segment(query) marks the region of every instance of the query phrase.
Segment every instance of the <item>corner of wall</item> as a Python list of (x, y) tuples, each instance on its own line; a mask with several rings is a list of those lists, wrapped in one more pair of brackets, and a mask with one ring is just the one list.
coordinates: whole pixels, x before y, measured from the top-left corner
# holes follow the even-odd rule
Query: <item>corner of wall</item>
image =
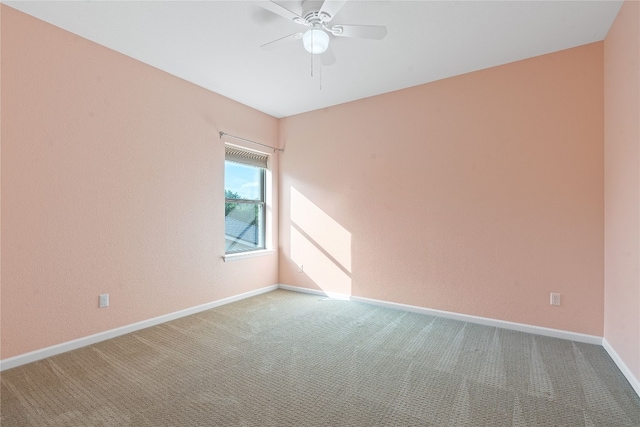
[(640, 375), (640, 129), (640, 3), (636, 1), (625, 1), (622, 6), (604, 41), (605, 50), (604, 55), (604, 103), (605, 131), (604, 135), (605, 159), (605, 243), (604, 252), (605, 264), (604, 287), (604, 346), (638, 393), (638, 379)]

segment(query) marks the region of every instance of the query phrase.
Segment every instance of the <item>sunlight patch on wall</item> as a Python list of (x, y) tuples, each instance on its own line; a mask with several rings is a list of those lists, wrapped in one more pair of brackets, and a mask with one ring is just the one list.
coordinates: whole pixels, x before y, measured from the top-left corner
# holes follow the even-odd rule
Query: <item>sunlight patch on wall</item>
[(291, 238), (291, 255), (292, 261), (302, 268), (302, 272), (315, 282), (327, 295), (332, 296), (340, 295), (351, 296), (351, 277), (346, 273), (308, 239), (292, 224), (290, 234)]
[(342, 267), (351, 273), (351, 234), (343, 227), (292, 186), (290, 200), (291, 211), (290, 215), (291, 221), (342, 266)]
[(290, 210), (291, 225), (290, 230), (290, 248), (292, 261), (301, 269), (301, 273), (305, 274), (328, 295), (334, 297), (347, 297), (351, 295), (351, 234), (343, 227), (293, 187), (291, 187)]

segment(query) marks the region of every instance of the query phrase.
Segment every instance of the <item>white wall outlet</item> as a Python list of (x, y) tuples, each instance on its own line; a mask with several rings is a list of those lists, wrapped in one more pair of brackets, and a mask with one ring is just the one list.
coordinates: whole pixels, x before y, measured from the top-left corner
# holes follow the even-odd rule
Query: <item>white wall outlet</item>
[(298, 266), (298, 271), (299, 273), (303, 273), (304, 271), (304, 267), (302, 264)]
[(109, 307), (109, 294), (101, 294), (99, 297), (99, 308)]
[(552, 305), (559, 306), (561, 305), (560, 300), (560, 294), (558, 293), (551, 293), (550, 296), (550, 304)]

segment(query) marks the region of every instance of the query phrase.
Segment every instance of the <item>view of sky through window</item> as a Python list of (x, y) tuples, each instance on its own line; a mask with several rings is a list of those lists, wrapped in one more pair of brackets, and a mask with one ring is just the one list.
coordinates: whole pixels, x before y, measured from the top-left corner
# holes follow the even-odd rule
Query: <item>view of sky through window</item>
[(243, 199), (258, 200), (260, 199), (260, 168), (230, 162), (226, 162), (225, 167), (225, 193), (229, 191), (237, 195), (237, 198)]

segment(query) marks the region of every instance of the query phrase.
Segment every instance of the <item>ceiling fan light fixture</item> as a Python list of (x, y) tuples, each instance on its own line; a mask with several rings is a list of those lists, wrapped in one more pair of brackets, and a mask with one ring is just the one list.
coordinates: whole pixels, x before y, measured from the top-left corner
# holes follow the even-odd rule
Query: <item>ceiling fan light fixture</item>
[(326, 51), (328, 47), (329, 43), (329, 35), (324, 31), (320, 29), (310, 29), (304, 33), (302, 38), (304, 47), (306, 51), (312, 54), (320, 54)]

